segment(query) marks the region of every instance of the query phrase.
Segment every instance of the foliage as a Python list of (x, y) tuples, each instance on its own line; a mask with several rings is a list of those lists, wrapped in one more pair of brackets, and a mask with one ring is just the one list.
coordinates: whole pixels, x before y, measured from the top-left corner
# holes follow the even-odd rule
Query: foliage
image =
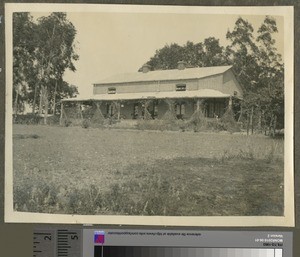
[(17, 124), (24, 124), (31, 125), (40, 124), (42, 119), (41, 117), (35, 114), (27, 114), (23, 115), (16, 115), (15, 120), (14, 118), (14, 123)]
[(262, 123), (269, 127), (277, 128), (278, 126), (283, 127), (284, 111), (284, 105), (283, 66), (281, 57), (277, 52), (275, 45), (275, 41), (272, 37), (272, 34), (278, 32), (275, 19), (267, 16), (257, 32), (258, 35), (255, 41), (253, 34), (254, 30), (251, 24), (241, 18), (238, 19), (232, 32), (228, 31), (227, 38), (231, 41), (231, 45), (227, 46), (228, 57), (239, 80), (245, 89), (244, 95), (243, 106), (244, 114), (249, 117), (247, 118), (253, 120), (254, 115), (258, 116), (258, 126), (261, 126)]
[(35, 71), (33, 68), (34, 64), (34, 51), (35, 49), (31, 34), (36, 28), (29, 13), (25, 12), (16, 12), (13, 16), (13, 90), (14, 108), (15, 114), (24, 109), (24, 103), (27, 99), (28, 95), (28, 87), (34, 83)]
[[(277, 51), (273, 34), (278, 32), (276, 21), (273, 17), (266, 16), (260, 27), (255, 31), (253, 27), (247, 20), (240, 17), (236, 20), (235, 25), (232, 31), (227, 31), (226, 37), (229, 43), (226, 47), (221, 46), (218, 39), (211, 37), (204, 39), (203, 42), (195, 43), (188, 41), (182, 46), (175, 43), (165, 45), (163, 48), (157, 50), (147, 63), (152, 70), (167, 69), (176, 69), (178, 61), (184, 61), (187, 67), (202, 67), (226, 65), (232, 65), (237, 78), (244, 90), (242, 105), (242, 110), (236, 118), (244, 122), (244, 126), (249, 129), (249, 125), (256, 128), (260, 131), (268, 129), (275, 133), (275, 129), (280, 129), (284, 127), (284, 66), (280, 55)], [(253, 125), (256, 121), (256, 126)]]
[[(216, 66), (221, 65), (226, 63), (225, 49), (219, 44), (219, 40), (213, 37), (210, 37), (205, 39), (203, 43), (202, 42), (195, 44), (192, 42), (188, 41), (185, 45), (181, 46), (175, 43), (165, 45), (164, 47), (156, 51), (155, 55), (146, 63), (152, 68), (150, 69), (155, 70), (176, 69), (179, 61), (184, 61), (188, 67), (195, 67)], [(141, 71), (142, 67), (138, 70)]]
[(233, 111), (231, 107), (227, 108), (224, 114), (221, 118), (220, 121), (223, 125), (225, 129), (226, 130), (232, 133), (233, 132), (239, 132), (240, 130), (240, 128), (234, 117), (235, 116)]
[(184, 129), (185, 125), (184, 121), (180, 120), (175, 120), (166, 119), (162, 120), (138, 120), (137, 123), (136, 128), (140, 130), (149, 130), (168, 131), (166, 130), (173, 131), (180, 131), (183, 127)]
[(207, 120), (204, 115), (201, 109), (197, 110), (196, 110), (191, 117), (187, 122), (187, 125), (189, 125), (193, 126), (194, 131), (197, 132), (207, 128)]
[(21, 106), (28, 102), (31, 106), (34, 114), (37, 107), (38, 97), (41, 104), (38, 108), (40, 114), (43, 110), (47, 116), (48, 110), (50, 110), (56, 115), (57, 106), (57, 102), (61, 99), (68, 96), (74, 97), (78, 92), (76, 87), (69, 84), (63, 80), (64, 72), (68, 69), (75, 72), (74, 61), (78, 60), (78, 56), (75, 52), (75, 48), (74, 43), (76, 32), (75, 28), (72, 23), (67, 20), (66, 13), (56, 13), (52, 13), (48, 16), (40, 17), (37, 21), (33, 21), (30, 13), (14, 13), (13, 20), (13, 47), (14, 69), (13, 73), (14, 93), (14, 101), (17, 106)]

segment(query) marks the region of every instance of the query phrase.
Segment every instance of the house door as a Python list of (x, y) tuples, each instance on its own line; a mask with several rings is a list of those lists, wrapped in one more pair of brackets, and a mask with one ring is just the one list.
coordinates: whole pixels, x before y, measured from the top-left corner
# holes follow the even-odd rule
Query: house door
[(185, 104), (183, 103), (178, 103), (175, 105), (175, 109), (176, 117), (179, 119), (183, 119), (185, 114)]
[(107, 117), (113, 117), (115, 113), (115, 108), (114, 104), (110, 103), (111, 104), (107, 104)]
[(138, 119), (139, 115), (139, 103), (134, 103), (133, 108), (133, 119)]
[(150, 103), (147, 109), (153, 119), (157, 118), (158, 114), (158, 105), (157, 101), (154, 100), (154, 101)]

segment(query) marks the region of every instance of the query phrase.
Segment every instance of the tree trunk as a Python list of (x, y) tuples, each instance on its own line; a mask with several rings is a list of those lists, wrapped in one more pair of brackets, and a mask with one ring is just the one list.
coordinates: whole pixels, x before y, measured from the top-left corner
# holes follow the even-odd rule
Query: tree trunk
[(274, 115), (274, 119), (273, 128), (273, 136), (277, 135), (276, 134), (277, 118), (277, 115)]
[(240, 114), (237, 122), (241, 122), (240, 121), (242, 117), (243, 109), (241, 104), (240, 106)]
[(43, 99), (42, 93), (43, 89), (43, 87), (41, 87), (39, 101), (39, 111), (38, 112), (40, 116), (42, 113)]
[(34, 96), (32, 110), (32, 114), (36, 113), (35, 112), (36, 101), (37, 93), (37, 84), (35, 84)]
[(55, 115), (56, 111), (56, 101), (57, 87), (57, 79), (55, 82), (55, 88), (53, 98), (53, 105), (52, 112), (53, 110), (53, 115)]
[(261, 134), (262, 132), (262, 112), (263, 111), (259, 110), (258, 119), (258, 126), (257, 124), (258, 128), (258, 130)]
[(249, 134), (249, 128), (250, 118), (248, 112), (247, 114), (247, 137)]
[(252, 106), (251, 110), (250, 119), (251, 133), (252, 135), (253, 133), (253, 129), (254, 131), (253, 126), (253, 117), (254, 109)]
[(63, 114), (64, 110), (63, 101), (61, 101), (61, 107), (60, 120), (60, 124), (62, 127), (63, 123)]
[(14, 105), (14, 109), (15, 119), (17, 117), (18, 111), (18, 99), (19, 93), (17, 89), (16, 91), (16, 95)]
[(47, 87), (44, 87), (44, 102), (45, 106), (44, 119), (44, 125), (48, 124), (47, 123), (48, 111), (48, 92)]
[(273, 136), (272, 135), (273, 129), (272, 131), (273, 121), (274, 117), (272, 113), (269, 125), (269, 136)]

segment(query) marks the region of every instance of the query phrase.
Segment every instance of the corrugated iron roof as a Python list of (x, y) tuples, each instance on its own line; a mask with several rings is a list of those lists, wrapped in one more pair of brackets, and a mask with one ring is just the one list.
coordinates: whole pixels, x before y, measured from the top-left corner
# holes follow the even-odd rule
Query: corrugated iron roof
[(131, 73), (117, 74), (107, 78), (94, 84), (111, 84), (122, 83), (137, 82), (160, 81), (177, 80), (202, 78), (219, 74), (221, 74), (230, 69), (233, 66), (215, 66), (213, 67), (189, 68), (181, 70), (176, 69), (170, 70), (162, 70), (150, 71), (146, 73), (140, 72)]
[(91, 101), (100, 100), (105, 101), (122, 100), (126, 100), (149, 99), (165, 99), (188, 98), (229, 98), (230, 96), (229, 94), (225, 94), (219, 91), (210, 89), (199, 89), (201, 90), (189, 91), (182, 91), (160, 92), (148, 92), (132, 93), (110, 94), (99, 94), (84, 98), (76, 98), (62, 99), (62, 101)]

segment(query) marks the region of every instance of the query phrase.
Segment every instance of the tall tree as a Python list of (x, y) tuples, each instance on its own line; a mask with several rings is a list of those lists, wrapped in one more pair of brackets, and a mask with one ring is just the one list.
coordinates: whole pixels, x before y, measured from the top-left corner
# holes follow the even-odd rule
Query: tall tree
[(204, 53), (202, 55), (202, 64), (201, 66), (209, 67), (210, 66), (219, 66), (227, 64), (227, 60), (224, 47), (220, 46), (219, 41), (220, 40), (213, 37), (210, 37), (205, 39), (203, 45), (204, 49)]
[(256, 57), (257, 47), (253, 34), (254, 29), (251, 24), (247, 21), (239, 17), (235, 23), (234, 31), (227, 31), (226, 37), (231, 43), (226, 49), (229, 61), (233, 66), (234, 71), (237, 75), (239, 79), (248, 92), (252, 92), (256, 89), (256, 85), (257, 79), (259, 75), (259, 70), (258, 63)]
[(150, 65), (153, 70), (175, 69), (177, 66), (178, 61), (183, 60), (184, 55), (185, 57), (185, 52), (183, 47), (175, 43), (173, 43), (169, 45), (168, 44), (166, 45), (162, 48), (156, 51), (155, 55), (152, 58), (151, 56), (150, 60), (146, 63)]
[(243, 108), (248, 117), (248, 121), (253, 125), (253, 116), (257, 117), (258, 128), (260, 127), (262, 119), (268, 117), (269, 126), (276, 126), (276, 122), (277, 116), (273, 113), (272, 108), (277, 110), (277, 113), (282, 113), (283, 108), (282, 104), (284, 99), (280, 99), (283, 92), (283, 64), (281, 64), (281, 59), (275, 47), (275, 41), (272, 37), (273, 33), (277, 32), (276, 21), (272, 18), (266, 17), (263, 23), (258, 30), (256, 41), (253, 35), (254, 30), (251, 24), (241, 18), (236, 21), (235, 26), (232, 32), (228, 31), (227, 36), (231, 43), (227, 48), (227, 54), (233, 66), (234, 70), (245, 89)]
[(50, 16), (42, 17), (38, 20), (38, 33), (36, 33), (37, 39), (36, 38), (37, 45), (35, 53), (36, 59), (36, 66), (39, 73), (38, 78), (39, 78), (40, 94), (40, 105), (44, 106), (45, 116), (44, 122), (46, 123), (49, 103), (48, 97), (53, 91), (54, 103), (57, 91), (57, 84), (50, 83), (53, 80), (61, 80), (62, 77), (66, 69), (76, 71), (73, 61), (77, 60), (79, 56), (75, 53), (74, 44), (73, 44), (76, 34), (76, 30), (72, 23), (67, 20), (65, 13), (52, 13)]
[(33, 55), (34, 51), (34, 44), (32, 40), (32, 33), (35, 29), (35, 25), (30, 14), (25, 12), (20, 13), (14, 13), (13, 20), (13, 79), (13, 88), (14, 110), (15, 114), (17, 114), (20, 108), (24, 107), (24, 102), (27, 98), (29, 84), (29, 80), (33, 75), (33, 67), (34, 59)]
[(257, 41), (259, 45), (258, 57), (260, 69), (260, 81), (259, 90), (260, 102), (262, 103), (261, 110), (264, 115), (265, 123), (267, 122), (275, 129), (279, 123), (279, 127), (284, 127), (284, 68), (280, 53), (279, 55), (275, 46), (275, 41), (273, 38), (273, 34), (278, 32), (276, 22), (274, 18), (266, 16), (263, 23), (260, 27), (257, 32), (258, 34)]
[(181, 46), (174, 43), (170, 45), (166, 45), (162, 48), (156, 51), (155, 55), (146, 63), (150, 65), (153, 70), (176, 69), (179, 61), (183, 61), (190, 67), (199, 67), (218, 66), (222, 65), (227, 64), (227, 61), (224, 48), (219, 44), (219, 40), (213, 37), (208, 37), (210, 38), (205, 39), (203, 43), (201, 42), (195, 44), (189, 40), (185, 45)]
[[(68, 69), (74, 71), (76, 70), (74, 63), (79, 58), (75, 51), (74, 41), (76, 34), (76, 30), (72, 23), (68, 21), (65, 13), (52, 13), (48, 16), (39, 18), (37, 22), (33, 22), (32, 18), (29, 13), (15, 13), (13, 22), (14, 58), (14, 74), (13, 72), (14, 88), (19, 89), (14, 92), (20, 92), (20, 86), (22, 84), (24, 99), (21, 99), (31, 104), (33, 113), (35, 113), (37, 103), (39, 97), (39, 112), (41, 113), (43, 109), (45, 113), (45, 124), (49, 107), (49, 101), (56, 106), (56, 97), (68, 91), (72, 92), (76, 94), (76, 90), (71, 91), (67, 88), (70, 86), (63, 81), (64, 72)], [(19, 93), (14, 99), (20, 100)], [(55, 112), (55, 106), (51, 109)]]

